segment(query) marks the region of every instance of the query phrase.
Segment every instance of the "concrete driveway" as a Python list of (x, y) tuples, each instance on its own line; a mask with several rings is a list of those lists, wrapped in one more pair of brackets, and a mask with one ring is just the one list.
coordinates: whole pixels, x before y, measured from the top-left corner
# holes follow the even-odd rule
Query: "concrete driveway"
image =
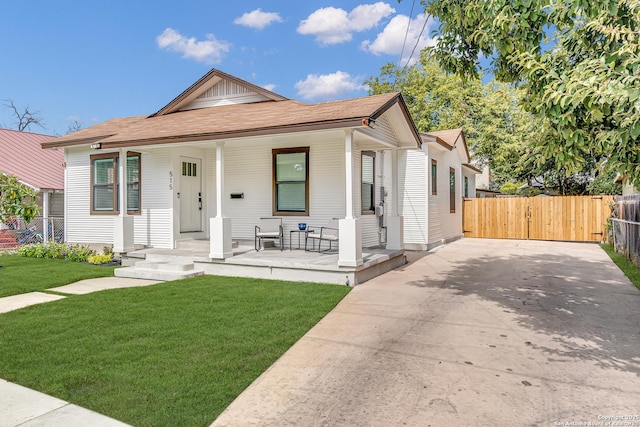
[(640, 425), (640, 294), (597, 245), (557, 242), (463, 239), (428, 254), (412, 254), (413, 262), (355, 288), (338, 306), (245, 391), (212, 425), (219, 426), (267, 425), (272, 426), (464, 426), (529, 426), (590, 425)]

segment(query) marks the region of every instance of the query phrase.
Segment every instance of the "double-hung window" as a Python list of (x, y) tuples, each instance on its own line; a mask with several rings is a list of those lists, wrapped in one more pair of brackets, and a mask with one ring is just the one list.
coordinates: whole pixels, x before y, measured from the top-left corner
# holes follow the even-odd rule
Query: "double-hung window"
[[(90, 196), (91, 214), (116, 215), (119, 213), (119, 200), (118, 196), (119, 188), (118, 175), (119, 153), (105, 153), (90, 156), (91, 192)], [(127, 212), (130, 214), (140, 214), (141, 186), (141, 153), (128, 152), (126, 162)]]
[(375, 212), (375, 152), (367, 151), (363, 151), (361, 155), (361, 212), (364, 214), (370, 214)]
[(437, 195), (437, 161), (433, 159), (431, 161), (431, 194), (433, 195)]
[(464, 197), (466, 198), (470, 197), (468, 196), (469, 192), (469, 182), (468, 177), (465, 176), (464, 179)]
[(309, 147), (298, 147), (300, 148), (272, 149), (273, 171), (273, 215), (309, 215)]

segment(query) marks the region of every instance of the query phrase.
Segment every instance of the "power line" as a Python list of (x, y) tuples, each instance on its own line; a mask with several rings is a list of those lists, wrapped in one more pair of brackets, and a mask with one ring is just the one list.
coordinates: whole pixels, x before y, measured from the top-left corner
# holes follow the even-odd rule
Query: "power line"
[(410, 12), (409, 19), (407, 25), (407, 27), (404, 38), (400, 56), (399, 61), (400, 63), (402, 60), (402, 56), (403, 56), (406, 43), (410, 27), (411, 22), (413, 17), (413, 13), (415, 4), (415, 0), (413, 0), (412, 5)]

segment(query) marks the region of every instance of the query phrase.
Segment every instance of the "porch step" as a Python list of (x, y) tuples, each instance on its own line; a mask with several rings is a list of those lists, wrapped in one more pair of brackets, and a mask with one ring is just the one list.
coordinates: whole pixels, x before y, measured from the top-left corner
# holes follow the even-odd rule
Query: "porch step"
[(164, 281), (168, 281), (200, 276), (204, 274), (203, 270), (195, 269), (193, 262), (171, 261), (137, 261), (135, 266), (115, 269), (115, 277), (121, 277), (145, 279)]
[[(191, 250), (200, 251), (208, 253), (210, 249), (210, 241), (202, 239), (195, 239), (193, 240), (184, 240), (176, 242), (176, 248), (182, 250)], [(232, 248), (236, 249), (239, 245), (238, 241), (232, 241)]]

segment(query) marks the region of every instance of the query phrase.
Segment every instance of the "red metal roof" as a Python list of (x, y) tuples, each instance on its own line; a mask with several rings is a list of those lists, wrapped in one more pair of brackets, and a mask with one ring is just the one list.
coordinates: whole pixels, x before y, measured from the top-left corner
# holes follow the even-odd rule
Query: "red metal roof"
[(41, 149), (41, 143), (54, 139), (56, 137), (51, 136), (5, 129), (0, 129), (0, 172), (16, 176), (21, 182), (40, 190), (46, 189), (59, 190), (64, 190), (64, 154), (62, 149)]

